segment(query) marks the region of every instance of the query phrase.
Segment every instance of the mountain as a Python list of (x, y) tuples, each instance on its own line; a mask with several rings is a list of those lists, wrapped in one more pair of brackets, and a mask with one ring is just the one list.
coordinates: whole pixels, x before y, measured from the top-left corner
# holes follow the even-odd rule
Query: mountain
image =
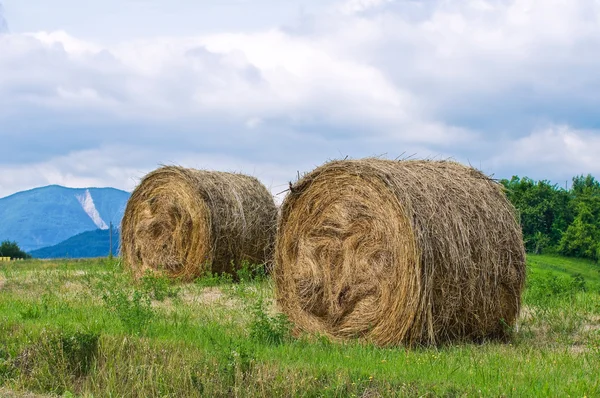
[[(32, 251), (29, 253), (35, 258), (47, 259), (58, 258), (82, 258), (105, 257), (109, 255), (110, 239), (109, 230), (105, 230), (97, 229), (98, 230), (84, 232), (70, 238), (56, 245)], [(117, 230), (113, 228), (112, 245), (112, 254), (117, 256), (119, 244), (119, 235)]]
[(16, 241), (21, 248), (27, 252), (41, 248), (55, 245), (77, 234), (98, 229), (106, 230), (111, 222), (117, 229), (120, 224), (130, 193), (112, 188), (87, 188), (77, 189), (53, 185), (17, 193), (0, 199), (0, 241), (7, 240)]

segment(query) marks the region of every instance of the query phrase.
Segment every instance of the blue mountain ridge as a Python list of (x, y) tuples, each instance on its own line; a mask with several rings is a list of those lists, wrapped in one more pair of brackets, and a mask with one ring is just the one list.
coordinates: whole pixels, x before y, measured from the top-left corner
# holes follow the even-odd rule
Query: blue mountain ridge
[(41, 248), (55, 245), (83, 232), (97, 230), (99, 227), (86, 212), (78, 199), (85, 196), (88, 191), (101, 218), (107, 226), (112, 222), (115, 228), (119, 228), (130, 193), (112, 188), (68, 188), (56, 185), (51, 185), (20, 192), (0, 199), (0, 241), (8, 240), (17, 242), (21, 249), (28, 252)]
[[(74, 236), (56, 245), (32, 251), (30, 253), (34, 258), (47, 259), (70, 258), (86, 258), (105, 257), (109, 255), (110, 251), (110, 237), (109, 230), (98, 230), (87, 231)], [(119, 248), (119, 234), (117, 229), (113, 229), (112, 242), (112, 254), (117, 257)]]

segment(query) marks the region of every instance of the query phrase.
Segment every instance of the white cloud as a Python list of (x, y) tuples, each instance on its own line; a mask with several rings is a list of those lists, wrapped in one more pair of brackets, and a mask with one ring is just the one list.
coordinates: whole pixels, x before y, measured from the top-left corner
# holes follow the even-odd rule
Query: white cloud
[(340, 9), (343, 13), (347, 14), (351, 14), (363, 12), (368, 10), (385, 4), (393, 2), (395, 0), (347, 0), (340, 5)]
[(4, 12), (2, 4), (0, 2), (0, 34), (8, 32), (8, 25), (5, 18), (4, 17)]
[[(112, 44), (75, 37), (66, 30), (0, 36), (0, 132), (7, 154), (0, 162), (0, 195), (47, 182), (76, 186), (103, 184), (132, 189), (131, 181), (165, 161), (218, 169), (238, 164), (240, 172), (258, 169), (274, 186), (283, 185), (297, 174), (334, 157), (417, 152), (417, 156), (448, 156), (482, 165), (497, 175), (544, 173), (550, 178), (568, 173), (599, 170), (592, 151), (599, 139), (597, 110), (600, 105), (600, 2), (589, 0), (506, 0), (428, 1), (348, 0), (317, 15), (309, 15), (291, 29), (278, 28), (181, 36), (146, 37)], [(540, 123), (565, 128), (538, 129)]]
[(600, 131), (578, 130), (565, 125), (554, 125), (538, 130), (509, 144), (504, 151), (491, 160), (491, 165), (498, 168), (517, 167), (530, 173), (541, 179), (546, 178), (548, 171), (552, 169), (552, 176), (556, 180), (565, 180), (577, 175), (591, 173), (600, 176), (600, 159), (598, 155), (600, 151)]
[[(158, 148), (148, 148), (132, 146), (110, 145), (90, 150), (78, 151), (41, 162), (0, 166), (0, 197), (33, 187), (55, 184), (71, 187), (111, 187), (131, 191), (135, 188), (145, 174), (163, 165), (178, 165), (187, 167), (235, 172), (243, 172), (259, 179), (275, 195), (287, 189), (287, 181), (295, 179), (296, 172), (310, 169), (317, 165), (301, 161), (294, 164), (265, 161), (247, 161), (240, 157), (208, 153), (199, 153), (182, 148), (177, 151), (162, 151)], [(276, 201), (280, 202), (286, 194), (276, 195)]]

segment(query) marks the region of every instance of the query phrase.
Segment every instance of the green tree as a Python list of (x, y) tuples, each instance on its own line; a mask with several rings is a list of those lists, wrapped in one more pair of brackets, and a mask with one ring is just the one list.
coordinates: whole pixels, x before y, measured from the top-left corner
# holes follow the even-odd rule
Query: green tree
[[(586, 202), (579, 202), (577, 209), (577, 215), (574, 221), (569, 227), (561, 239), (559, 250), (561, 254), (571, 256), (595, 259), (597, 260), (598, 251), (600, 247), (598, 243), (600, 239), (600, 230), (597, 220), (598, 216), (594, 214), (594, 209)], [(597, 207), (595, 212), (598, 212)]]
[(518, 210), (522, 227), (526, 249), (530, 252), (539, 253), (549, 248), (554, 249), (558, 246), (563, 234), (571, 223), (574, 217), (569, 193), (545, 180), (536, 182), (526, 177), (513, 176), (510, 181), (505, 179), (500, 181), (506, 189), (506, 193), (508, 198)]
[(575, 218), (573, 222), (568, 228), (561, 239), (559, 250), (561, 254), (598, 260), (600, 252), (600, 183), (592, 176), (588, 174), (587, 176), (578, 176), (573, 178), (573, 185), (570, 193), (572, 197), (572, 207), (575, 214)]
[(20, 249), (16, 242), (12, 242), (7, 240), (0, 243), (0, 257), (10, 257), (14, 259), (24, 259), (31, 258), (31, 256)]

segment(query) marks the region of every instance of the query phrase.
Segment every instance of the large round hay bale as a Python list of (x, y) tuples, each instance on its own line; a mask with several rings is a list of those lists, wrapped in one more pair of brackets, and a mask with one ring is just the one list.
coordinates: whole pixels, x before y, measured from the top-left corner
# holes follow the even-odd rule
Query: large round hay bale
[(501, 186), (476, 170), (451, 161), (395, 161), (369, 158), (330, 162), (312, 171), (293, 185), (282, 206), (275, 252), (276, 297), (281, 308), (300, 329), (329, 336), (335, 339), (361, 337), (380, 345), (436, 344), (456, 340), (501, 337), (517, 318), (525, 275), (525, 256), (521, 230), (513, 207), (507, 199)]
[(123, 260), (139, 276), (147, 270), (160, 271), (169, 276), (190, 281), (208, 271), (215, 273), (233, 273), (244, 260), (254, 264), (268, 264), (272, 255), (277, 211), (272, 197), (264, 185), (255, 178), (242, 174), (200, 170), (171, 166), (165, 166), (146, 175), (133, 192), (128, 202), (122, 223), (121, 240), (121, 251)]

